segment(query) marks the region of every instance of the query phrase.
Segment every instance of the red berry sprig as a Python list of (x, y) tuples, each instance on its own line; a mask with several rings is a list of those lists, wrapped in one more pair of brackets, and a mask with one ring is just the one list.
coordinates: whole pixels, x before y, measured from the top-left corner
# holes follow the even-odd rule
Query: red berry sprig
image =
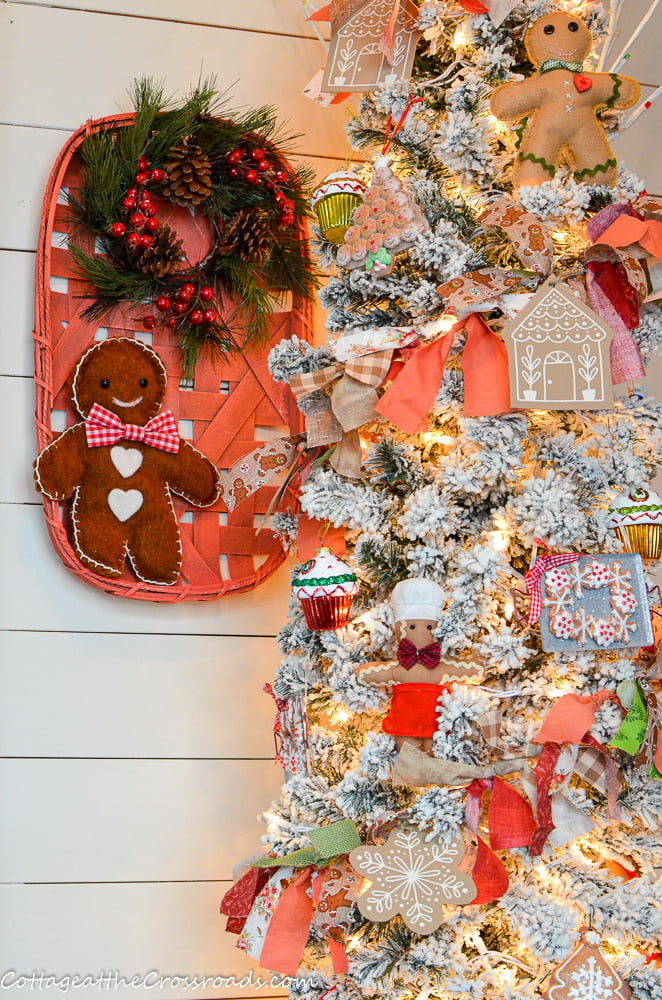
[[(218, 315), (217, 310), (210, 305), (215, 296), (214, 288), (204, 285), (197, 288), (190, 282), (183, 282), (172, 296), (164, 294), (155, 299), (154, 304), (156, 308), (162, 315), (162, 320), (167, 328), (173, 329), (187, 322), (194, 326), (205, 325), (210, 325), (216, 322)], [(153, 329), (159, 321), (156, 316), (150, 314), (143, 317), (142, 322), (144, 327), (149, 330)]]
[(150, 183), (161, 184), (165, 178), (165, 172), (159, 168), (151, 168), (148, 158), (144, 155), (139, 158), (138, 169), (134, 181), (136, 186), (129, 188), (122, 200), (122, 206), (127, 215), (126, 223), (118, 221), (112, 223), (109, 227), (109, 234), (117, 238), (124, 237), (130, 250), (145, 249), (152, 244), (154, 234), (160, 225), (157, 215), (157, 210), (152, 201), (152, 196), (146, 185)]
[(256, 147), (249, 151), (238, 147), (226, 154), (226, 161), (228, 165), (228, 174), (233, 179), (240, 179), (252, 186), (262, 186), (271, 193), (274, 201), (280, 211), (278, 222), (282, 225), (289, 226), (293, 225), (295, 220), (293, 203), (280, 188), (287, 183), (287, 173), (279, 166), (268, 160), (263, 149)]

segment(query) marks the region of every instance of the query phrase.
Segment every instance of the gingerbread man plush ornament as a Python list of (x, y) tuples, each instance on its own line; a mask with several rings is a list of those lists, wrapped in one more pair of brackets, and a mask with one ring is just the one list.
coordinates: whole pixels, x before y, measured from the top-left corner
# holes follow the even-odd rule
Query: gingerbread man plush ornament
[(399, 640), (397, 651), (397, 663), (377, 662), (363, 664), (358, 669), (358, 678), (362, 683), (392, 686), (392, 698), (389, 712), (382, 722), (382, 731), (394, 736), (398, 750), (407, 742), (426, 753), (432, 753), (433, 738), (437, 728), (437, 710), (439, 696), (450, 689), (443, 683), (475, 678), (481, 672), (477, 663), (441, 657), (440, 646), (432, 633), (439, 621), (446, 598), (442, 587), (432, 580), (417, 577), (400, 581), (393, 590), (391, 597)]
[(599, 108), (626, 108), (634, 104), (639, 95), (639, 85), (631, 78), (611, 73), (583, 73), (583, 62), (590, 50), (592, 38), (590, 31), (577, 17), (559, 11), (542, 17), (533, 24), (526, 36), (526, 46), (530, 58), (538, 70), (537, 74), (520, 82), (507, 83), (496, 90), (491, 99), (492, 111), (497, 118), (510, 122), (522, 120), (523, 134), (513, 174), (514, 187), (534, 186), (553, 178), (562, 159), (567, 158), (574, 172), (575, 180), (595, 184), (614, 185), (618, 165), (596, 113)]
[(85, 420), (64, 431), (38, 457), (33, 468), (37, 490), (56, 501), (72, 500), (73, 547), (84, 566), (99, 576), (113, 578), (122, 575), (127, 556), (138, 578), (151, 584), (172, 585), (178, 581), (182, 558), (178, 524), (170, 496), (170, 490), (199, 507), (211, 506), (218, 497), (219, 481), (217, 468), (203, 455), (180, 437), (172, 411), (159, 411), (166, 389), (166, 371), (156, 352), (141, 343), (124, 337), (96, 343), (80, 360), (73, 376), (72, 402)]

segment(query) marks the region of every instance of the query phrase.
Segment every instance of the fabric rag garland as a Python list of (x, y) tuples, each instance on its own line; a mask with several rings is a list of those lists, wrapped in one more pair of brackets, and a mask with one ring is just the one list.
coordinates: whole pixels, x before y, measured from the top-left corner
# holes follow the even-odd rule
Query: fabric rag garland
[(254, 864), (223, 897), (220, 910), (234, 919), (229, 931), (240, 925), (237, 947), (251, 955), (262, 967), (287, 975), (296, 975), (312, 927), (328, 940), (334, 973), (340, 975), (347, 973), (348, 963), (345, 947), (350, 911), (362, 888), (363, 881), (350, 864), (346, 855), (361, 844), (356, 825), (352, 820), (343, 820), (308, 831), (312, 846), (300, 849), (280, 858), (264, 858)]
[(308, 760), (307, 755), (309, 743), (308, 734), (308, 721), (302, 696), (285, 699), (279, 698), (275, 693), (271, 684), (265, 683), (262, 689), (273, 698), (276, 706), (276, 715), (273, 728), (275, 750), (274, 763), (280, 764), (284, 770), (292, 774), (308, 773)]

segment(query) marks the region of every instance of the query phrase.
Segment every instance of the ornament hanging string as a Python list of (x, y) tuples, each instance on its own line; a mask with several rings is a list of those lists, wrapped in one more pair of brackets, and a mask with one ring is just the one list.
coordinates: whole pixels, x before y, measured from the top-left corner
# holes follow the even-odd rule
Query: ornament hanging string
[(403, 126), (406, 119), (414, 104), (422, 102), (423, 98), (419, 97), (413, 97), (410, 93), (408, 102), (400, 118), (393, 129), (393, 115), (389, 115), (385, 132), (384, 142), (381, 153), (382, 155), (386, 155), (391, 144), (397, 134)]

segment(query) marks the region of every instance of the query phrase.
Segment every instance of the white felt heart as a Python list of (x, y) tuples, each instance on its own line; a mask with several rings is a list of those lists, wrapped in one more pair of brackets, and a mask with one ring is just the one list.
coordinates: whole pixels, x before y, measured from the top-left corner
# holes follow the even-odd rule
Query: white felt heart
[(143, 459), (143, 455), (138, 449), (119, 446), (113, 446), (110, 451), (111, 462), (115, 468), (123, 478), (128, 478), (134, 474), (141, 466)]
[(108, 504), (112, 512), (118, 520), (122, 522), (126, 521), (136, 513), (143, 506), (143, 494), (137, 490), (129, 490), (113, 489), (108, 496)]

